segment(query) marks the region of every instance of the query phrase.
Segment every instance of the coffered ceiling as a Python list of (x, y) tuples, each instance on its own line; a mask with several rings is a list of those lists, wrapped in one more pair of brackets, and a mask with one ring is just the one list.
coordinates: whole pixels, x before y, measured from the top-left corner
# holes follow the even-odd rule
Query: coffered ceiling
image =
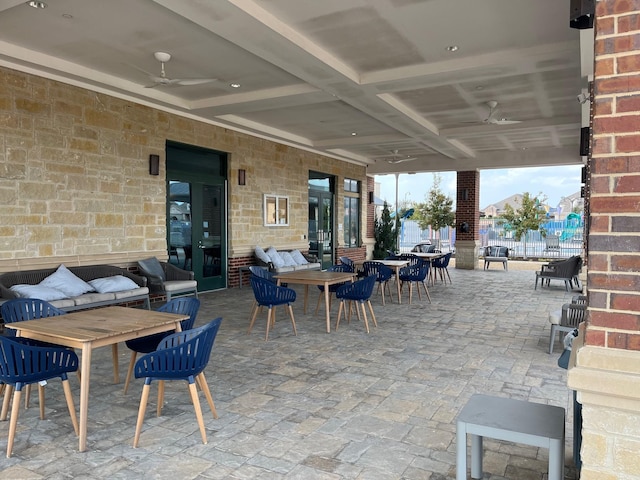
[[(359, 164), (366, 165), (370, 174), (390, 172), (445, 171), (579, 163), (579, 131), (584, 108), (575, 97), (586, 89), (592, 63), (592, 30), (569, 29), (569, 0), (75, 0), (48, 0), (46, 8), (34, 9), (25, 1), (0, 0), (0, 65), (83, 86)], [(173, 57), (164, 65), (167, 79), (217, 79), (199, 84), (151, 86), (150, 75), (160, 77), (161, 67), (153, 52), (168, 52)], [(493, 112), (486, 103), (498, 102)]]

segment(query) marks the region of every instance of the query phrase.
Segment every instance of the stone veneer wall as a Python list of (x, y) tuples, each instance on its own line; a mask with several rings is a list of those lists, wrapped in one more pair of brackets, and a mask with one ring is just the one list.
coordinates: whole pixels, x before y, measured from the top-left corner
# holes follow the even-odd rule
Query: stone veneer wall
[(596, 2), (594, 98), (592, 128), (593, 140), (590, 163), (590, 212), (587, 286), (589, 305), (585, 344), (577, 353), (577, 366), (569, 371), (569, 386), (578, 391), (578, 397), (583, 406), (582, 480), (640, 479), (640, 133), (640, 0), (605, 0)]
[[(360, 180), (363, 186), (362, 205), (366, 207), (368, 178), (364, 167), (301, 150), (92, 91), (0, 67), (0, 268), (0, 272), (55, 266), (62, 262), (72, 265), (107, 263), (129, 267), (138, 259), (153, 255), (166, 259), (166, 221), (165, 142), (169, 140), (229, 152), (229, 232), (230, 284), (237, 283), (237, 265), (251, 263), (255, 245), (307, 249), (308, 217), (308, 171), (314, 170), (337, 175), (336, 218), (340, 219), (344, 177)], [(263, 227), (263, 193), (289, 195), (291, 227)], [(149, 154), (161, 155), (160, 176), (148, 175)], [(237, 169), (246, 169), (246, 186), (237, 186)], [(367, 231), (366, 212), (363, 208), (362, 233)]]

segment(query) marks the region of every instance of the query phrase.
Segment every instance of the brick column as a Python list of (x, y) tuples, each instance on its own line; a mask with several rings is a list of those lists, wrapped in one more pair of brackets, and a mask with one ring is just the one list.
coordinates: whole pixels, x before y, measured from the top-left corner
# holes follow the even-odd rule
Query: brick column
[(588, 311), (585, 345), (577, 351), (577, 366), (568, 372), (569, 386), (578, 391), (578, 399), (583, 405), (582, 480), (640, 479), (640, 132), (640, 2), (636, 0), (603, 0), (596, 3), (594, 100), (589, 189), (588, 273), (587, 277)]
[(457, 173), (456, 225), (456, 241), (455, 245), (456, 255), (455, 267), (462, 269), (476, 269), (478, 266), (478, 261), (479, 233), (478, 229), (479, 223), (479, 194), (480, 176), (479, 171), (466, 171)]

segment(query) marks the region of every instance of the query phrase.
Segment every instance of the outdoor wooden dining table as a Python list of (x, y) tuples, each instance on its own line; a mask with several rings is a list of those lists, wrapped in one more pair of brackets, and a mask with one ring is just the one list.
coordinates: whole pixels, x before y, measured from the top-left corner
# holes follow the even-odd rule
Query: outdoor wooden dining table
[[(408, 265), (408, 260), (371, 260), (381, 263), (390, 268), (394, 270), (398, 297), (398, 301), (401, 305), (401, 295), (399, 275), (400, 269)], [(359, 261), (356, 261), (355, 264), (360, 267), (363, 265), (364, 261), (363, 260)]]
[(89, 383), (91, 367), (91, 355), (94, 348), (109, 345), (139, 337), (173, 330), (181, 331), (180, 321), (187, 319), (188, 315), (159, 312), (151, 310), (115, 306), (75, 312), (59, 316), (6, 324), (5, 328), (15, 329), (18, 336), (51, 343), (68, 347), (81, 349), (80, 413), (79, 426), (79, 452), (86, 451), (89, 393)]
[(429, 278), (431, 285), (435, 285), (435, 280), (433, 266), (433, 260), (443, 257), (446, 254), (442, 253), (430, 253), (416, 252), (412, 252), (413, 254), (426, 261), (430, 261)]
[(279, 286), (282, 283), (292, 283), (305, 285), (304, 308), (305, 315), (307, 311), (309, 285), (324, 286), (326, 321), (326, 327), (327, 333), (330, 333), (330, 297), (329, 286), (336, 284), (353, 281), (355, 277), (355, 273), (343, 272), (337, 272), (314, 270), (304, 270), (300, 271), (296, 271), (280, 273), (274, 276), (277, 280)]

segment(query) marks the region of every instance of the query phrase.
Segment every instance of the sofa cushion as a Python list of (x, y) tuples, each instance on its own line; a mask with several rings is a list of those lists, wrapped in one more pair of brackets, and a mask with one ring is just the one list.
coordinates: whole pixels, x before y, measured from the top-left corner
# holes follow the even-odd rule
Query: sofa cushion
[(276, 269), (279, 269), (285, 266), (284, 262), (278, 251), (273, 247), (269, 247), (269, 248), (266, 252), (266, 253)]
[(34, 298), (46, 301), (60, 300), (69, 297), (65, 293), (55, 288), (39, 285), (17, 284), (19, 285), (14, 285), (9, 289), (19, 297), (26, 298)]
[(55, 272), (47, 277), (39, 283), (40, 286), (52, 288), (63, 292), (65, 297), (75, 297), (94, 290), (93, 286), (78, 277), (73, 273), (62, 263)]
[(151, 257), (146, 259), (138, 261), (138, 265), (142, 272), (147, 275), (160, 278), (164, 282), (166, 279), (165, 272), (159, 260), (155, 257)]
[(286, 267), (294, 267), (298, 264), (297, 263), (289, 252), (285, 251), (279, 253), (284, 263), (285, 268)]
[(297, 266), (298, 265), (305, 265), (309, 263), (299, 250), (298, 251), (297, 249), (290, 252), (291, 255)]
[(86, 293), (73, 299), (76, 306), (81, 306), (88, 305), (93, 303), (97, 303), (111, 301), (115, 300), (115, 293)]
[(117, 300), (144, 295), (148, 295), (149, 291), (149, 287), (139, 287), (134, 289), (122, 291), (114, 292), (115, 297)]
[(129, 290), (137, 289), (139, 286), (132, 280), (121, 275), (114, 275), (116, 276), (105, 277), (96, 279), (89, 282), (93, 289), (99, 293), (112, 293)]
[(254, 250), (254, 253), (257, 258), (263, 262), (267, 264), (271, 262), (270, 258), (260, 246), (256, 246)]

